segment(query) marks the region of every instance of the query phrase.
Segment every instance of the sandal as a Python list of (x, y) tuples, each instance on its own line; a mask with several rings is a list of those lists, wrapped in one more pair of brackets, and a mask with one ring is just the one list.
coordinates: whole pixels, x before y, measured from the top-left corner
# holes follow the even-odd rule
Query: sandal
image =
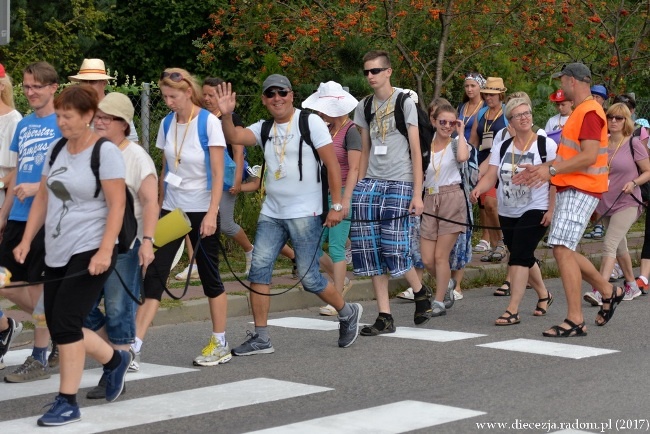
[[(510, 282), (506, 280), (502, 285), (502, 287), (496, 288), (494, 293), (492, 294), (495, 296), (510, 296)], [(504, 289), (503, 286), (507, 286)]]
[(479, 242), (473, 249), (473, 252), (479, 253), (483, 252), (487, 252), (491, 250), (491, 248), (490, 243), (486, 240), (481, 239)]
[[(561, 325), (552, 326), (549, 330), (542, 333), (543, 336), (548, 337), (565, 337), (586, 336), (585, 323), (576, 324), (568, 319), (565, 319), (563, 322), (571, 327), (568, 329), (561, 327)], [(550, 333), (551, 330), (555, 333)]]
[[(506, 326), (510, 325), (519, 324), (520, 322), (520, 318), (518, 313), (514, 313), (514, 314), (507, 310), (506, 310), (504, 314), (499, 317), (495, 323), (496, 326)], [(498, 320), (503, 320), (507, 322), (498, 322)]]
[(604, 233), (604, 229), (602, 225), (595, 225), (591, 232), (585, 233), (582, 238), (591, 239), (600, 239), (603, 237)]
[[(625, 296), (625, 292), (622, 288), (618, 287), (613, 287), (613, 292), (611, 297), (607, 298), (602, 298), (602, 305), (597, 315), (597, 318), (595, 322), (597, 326), (603, 326), (609, 322), (613, 316), (614, 312), (616, 308), (621, 302)], [(621, 296), (617, 295), (619, 288), (621, 291)], [(609, 304), (609, 309), (605, 309), (605, 304)], [(602, 318), (603, 322), (598, 322), (598, 317)]]
[[(547, 312), (547, 310), (553, 302), (554, 298), (550, 292), (551, 291), (547, 291), (547, 297), (538, 299), (537, 305), (534, 311), (533, 315), (536, 316), (545, 316)], [(539, 304), (545, 302), (547, 303), (546, 308), (546, 309), (539, 307)]]
[(498, 245), (492, 250), (487, 254), (480, 257), (481, 262), (501, 262), (505, 257), (507, 252), (504, 245)]

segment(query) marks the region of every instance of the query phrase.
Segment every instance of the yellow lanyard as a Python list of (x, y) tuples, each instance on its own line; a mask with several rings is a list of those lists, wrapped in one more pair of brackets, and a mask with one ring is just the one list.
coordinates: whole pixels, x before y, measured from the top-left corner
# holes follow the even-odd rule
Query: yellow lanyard
[(286, 146), (288, 142), (290, 132), (292, 124), (292, 121), (295, 110), (294, 110), (289, 120), (286, 130), (286, 135), (285, 133), (284, 142), (279, 150), (276, 144), (278, 139), (277, 124), (274, 120), (273, 126), (274, 142), (274, 148), (278, 161), (280, 165), (284, 162)]
[(609, 161), (607, 166), (608, 168), (608, 172), (610, 171), (611, 165), (613, 160), (615, 156), (625, 139), (625, 135), (620, 141), (617, 146)]
[[(379, 132), (381, 137), (381, 142), (384, 143), (386, 134), (388, 129), (388, 125), (384, 124), (384, 120), (390, 112), (391, 105), (390, 104), (392, 97), (395, 91), (394, 87), (388, 99), (378, 106), (376, 101), (376, 97), (373, 98), (373, 102), (375, 110), (375, 119), (377, 123)], [(387, 104), (385, 108), (381, 114), (378, 110), (385, 104)]]
[(535, 136), (535, 135), (536, 134), (531, 132), (531, 136), (528, 140), (526, 144), (520, 154), (516, 164), (515, 165), (514, 159), (516, 147), (515, 146), (515, 142), (514, 137), (512, 143), (511, 161), (512, 171), (513, 175), (516, 174), (516, 171), (521, 160), (526, 153), (526, 152), (529, 148), (530, 147)]
[(332, 135), (332, 139), (334, 139), (336, 136), (341, 130), (349, 121), (349, 118), (346, 118), (344, 122), (342, 124)]
[(485, 118), (484, 129), (484, 133), (490, 130), (492, 126), (497, 119), (501, 116), (503, 109), (501, 108), (492, 121), (492, 122), (489, 126), (487, 125), (489, 110), (486, 112)]
[(193, 103), (192, 108), (182, 139), (181, 144), (179, 149), (177, 145), (177, 136), (178, 118), (178, 114), (176, 114), (176, 118), (174, 138), (175, 163), (175, 169), (177, 169), (181, 161), (180, 157), (187, 133), (194, 114), (195, 107)]
[[(445, 153), (451, 142), (452, 138), (449, 138), (447, 143), (443, 149), (442, 152), (437, 169), (435, 166), (435, 157), (436, 153), (434, 149), (434, 156), (431, 164), (434, 171), (434, 184), (439, 186), (438, 181), (440, 175), (441, 169), (441, 168), (444, 158)], [(434, 139), (435, 141), (435, 136)]]
[(470, 118), (476, 114), (479, 109), (483, 106), (483, 101), (481, 100), (473, 111), (468, 117), (467, 113), (469, 105), (469, 101), (467, 102), (463, 108), (463, 121), (470, 119)]

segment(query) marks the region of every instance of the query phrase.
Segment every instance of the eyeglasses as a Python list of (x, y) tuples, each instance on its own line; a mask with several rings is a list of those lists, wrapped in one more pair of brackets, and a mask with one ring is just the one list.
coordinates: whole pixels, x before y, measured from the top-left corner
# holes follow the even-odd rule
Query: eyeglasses
[(291, 90), (283, 89), (268, 89), (262, 93), (265, 97), (270, 99), (274, 97), (276, 94), (283, 98), (288, 96), (287, 95), (291, 92)]
[(100, 122), (105, 125), (109, 125), (113, 122), (111, 121), (122, 119), (120, 118), (108, 115), (96, 115), (94, 118), (94, 122), (96, 123)]
[(614, 120), (618, 122), (621, 122), (625, 120), (625, 117), (621, 116), (608, 115), (605, 117), (609, 120)]
[(189, 83), (188, 81), (181, 73), (177, 72), (172, 72), (162, 71), (160, 79), (162, 80), (166, 78), (168, 78), (172, 81), (176, 83), (178, 83), (184, 80)]
[(378, 75), (380, 73), (389, 69), (391, 69), (387, 67), (383, 67), (385, 68), (379, 68), (365, 69), (363, 70), (364, 76), (368, 76), (370, 74), (374, 75)]
[(525, 117), (527, 118), (532, 116), (532, 112), (530, 111), (524, 111), (526, 112), (519, 113), (511, 116), (511, 119), (514, 119), (519, 120)]
[(458, 121), (456, 120), (452, 121), (442, 120), (438, 120), (439, 125), (444, 126), (442, 127), (449, 125), (450, 127), (458, 124)]
[(51, 85), (52, 84), (47, 84), (43, 85), (22, 85), (23, 91), (26, 93), (30, 91), (39, 91)]

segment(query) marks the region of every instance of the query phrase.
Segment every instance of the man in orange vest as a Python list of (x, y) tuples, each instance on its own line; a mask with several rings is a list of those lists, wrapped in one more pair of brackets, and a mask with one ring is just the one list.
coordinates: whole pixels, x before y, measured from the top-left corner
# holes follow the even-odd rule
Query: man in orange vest
[(548, 243), (553, 246), (553, 253), (558, 265), (568, 304), (568, 313), (563, 323), (552, 327), (542, 334), (548, 337), (566, 337), (587, 335), (581, 304), (581, 279), (585, 280), (601, 293), (603, 304), (596, 318), (596, 326), (605, 325), (612, 317), (617, 306), (623, 300), (624, 290), (611, 284), (601, 276), (596, 268), (587, 258), (575, 251), (588, 222), (602, 195), (608, 188), (607, 146), (608, 142), (606, 117), (601, 105), (594, 100), (590, 92), (591, 76), (589, 68), (581, 63), (570, 63), (563, 68), (552, 76), (561, 80), (561, 87), (567, 98), (573, 100), (576, 105), (563, 129), (555, 160), (538, 166), (520, 166), (526, 169), (511, 179), (516, 184), (523, 184), (535, 189), (548, 180), (557, 187), (556, 203), (548, 239)]

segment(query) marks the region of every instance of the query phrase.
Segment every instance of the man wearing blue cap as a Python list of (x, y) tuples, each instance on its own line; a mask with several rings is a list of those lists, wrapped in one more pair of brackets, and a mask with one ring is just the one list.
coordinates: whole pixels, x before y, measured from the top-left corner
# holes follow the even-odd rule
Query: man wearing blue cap
[(593, 85), (590, 90), (592, 95), (597, 102), (603, 107), (608, 98), (607, 88), (603, 85)]

